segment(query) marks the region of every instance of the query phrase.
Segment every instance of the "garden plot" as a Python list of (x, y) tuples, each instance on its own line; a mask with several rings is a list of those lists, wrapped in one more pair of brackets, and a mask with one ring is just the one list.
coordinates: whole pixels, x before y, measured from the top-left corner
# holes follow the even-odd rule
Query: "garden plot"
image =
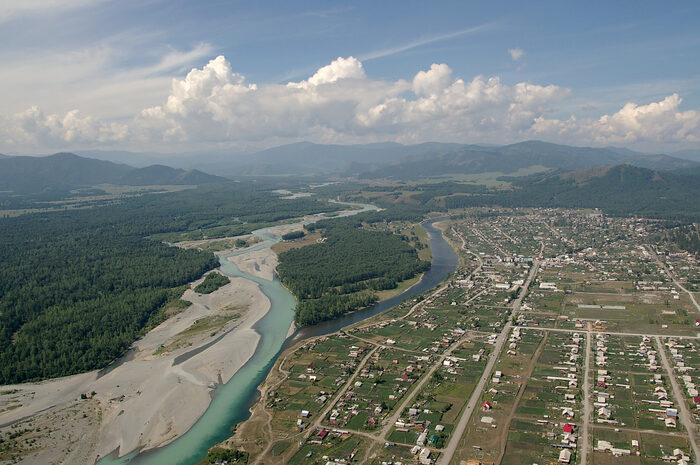
[(592, 396), (594, 409), (595, 424), (615, 428), (628, 428), (649, 431), (677, 432), (682, 430), (678, 417), (678, 411), (669, 381), (660, 365), (655, 348), (648, 337), (616, 336), (596, 333), (594, 350), (595, 362), (591, 375), (594, 380)]
[(478, 409), (472, 415), (466, 430), (459, 442), (455, 457), (456, 462), (471, 459), (485, 461), (494, 461), (498, 458), (507, 438), (507, 426), (513, 415), (515, 401), (524, 379), (530, 371), (534, 356), (546, 333), (531, 329), (516, 328), (512, 331), (517, 331), (518, 336), (514, 338), (512, 332), (509, 336), (516, 344), (515, 355), (507, 353), (512, 350), (510, 342), (505, 345), (481, 396)]
[[(585, 351), (585, 339), (582, 334), (550, 332), (546, 336), (542, 349), (515, 410), (515, 417), (511, 424), (503, 463), (536, 463), (540, 461), (551, 462), (560, 460), (573, 463), (576, 459), (580, 424), (582, 411), (582, 396), (581, 387), (583, 375), (582, 365)], [(523, 430), (524, 423), (530, 426)]]
[(420, 377), (432, 362), (431, 356), (386, 347), (382, 347), (376, 351), (356, 378), (354, 382), (332, 408), (323, 423), (334, 428), (371, 431), (378, 428), (383, 420)]
[(483, 336), (463, 344), (452, 352), (415, 397), (412, 403), (404, 410), (394, 426), (389, 436), (390, 441), (399, 443), (440, 448), (446, 443), (463, 408), (470, 398), (474, 388), (484, 370), (490, 347)]
[(306, 441), (289, 461), (289, 465), (299, 465), (316, 464), (325, 465), (328, 463), (351, 463), (360, 452), (368, 448), (372, 441), (357, 435), (353, 435), (344, 431), (321, 428), (314, 431)]
[(288, 376), (275, 390), (270, 392), (268, 406), (273, 408), (273, 427), (289, 430), (301, 430), (324, 408), (336, 392), (341, 388), (356, 369), (362, 357), (371, 348), (365, 344), (352, 344), (356, 341), (346, 336), (336, 335), (310, 341), (290, 355), (283, 367), (288, 372)]

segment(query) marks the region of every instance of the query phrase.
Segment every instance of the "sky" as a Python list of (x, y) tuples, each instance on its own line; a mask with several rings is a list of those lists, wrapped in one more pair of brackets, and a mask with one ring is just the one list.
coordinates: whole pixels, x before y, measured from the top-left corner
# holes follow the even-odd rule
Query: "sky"
[(87, 149), (178, 152), (205, 150), (249, 150), (299, 141), (342, 144), (394, 141), (408, 144), (429, 141), (504, 144), (534, 139), (580, 146), (619, 146), (652, 153), (700, 148), (700, 2), (595, 1), (581, 2), (363, 1), (345, 2), (327, 1), (35, 0), (4, 0), (0, 6), (0, 154), (30, 154)]

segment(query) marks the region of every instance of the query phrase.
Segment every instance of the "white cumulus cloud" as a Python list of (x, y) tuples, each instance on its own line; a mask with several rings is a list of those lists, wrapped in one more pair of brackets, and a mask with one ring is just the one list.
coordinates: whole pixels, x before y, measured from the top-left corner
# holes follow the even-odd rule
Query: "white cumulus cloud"
[(391, 140), (405, 142), (442, 141), (506, 143), (538, 137), (573, 144), (624, 144), (647, 141), (682, 144), (697, 142), (700, 137), (700, 116), (696, 110), (680, 110), (681, 98), (675, 93), (660, 101), (641, 105), (627, 102), (619, 111), (596, 118), (579, 119), (575, 115), (561, 120), (550, 116), (558, 104), (570, 96), (570, 89), (524, 82), (509, 85), (497, 77), (477, 76), (467, 80), (454, 76), (448, 64), (434, 63), (429, 69), (419, 70), (409, 79), (379, 80), (368, 77), (361, 61), (353, 57), (340, 57), (319, 69), (307, 79), (283, 84), (251, 84), (221, 55), (199, 68), (193, 68), (182, 78), (172, 79), (169, 93), (160, 104), (146, 107), (130, 118), (115, 120), (91, 117), (75, 109), (61, 114), (44, 114), (38, 107), (0, 118), (0, 150), (36, 150), (113, 146), (136, 149), (190, 150), (208, 146), (265, 145), (301, 140), (320, 142), (349, 143)]
[(520, 60), (525, 53), (522, 49), (518, 48), (512, 48), (514, 49), (509, 49), (508, 51), (512, 59), (516, 61)]
[(532, 131), (543, 136), (554, 136), (572, 137), (577, 140), (586, 139), (597, 144), (626, 144), (643, 142), (664, 143), (687, 142), (700, 142), (700, 113), (695, 110), (682, 111), (679, 107), (683, 100), (675, 93), (659, 101), (643, 105), (639, 105), (631, 102), (627, 103), (617, 112), (594, 119), (577, 119), (574, 115), (566, 120), (538, 118)]

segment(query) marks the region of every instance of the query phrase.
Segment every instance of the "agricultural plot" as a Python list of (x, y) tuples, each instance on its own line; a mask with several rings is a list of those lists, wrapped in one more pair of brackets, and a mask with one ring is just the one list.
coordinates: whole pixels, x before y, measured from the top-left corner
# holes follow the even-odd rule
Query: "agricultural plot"
[(686, 437), (679, 435), (665, 435), (626, 430), (615, 431), (614, 429), (595, 427), (592, 432), (593, 450), (589, 457), (591, 463), (595, 465), (661, 465), (671, 463), (678, 463), (684, 456), (688, 457), (690, 446)]
[(490, 347), (483, 336), (466, 342), (452, 352), (418, 393), (411, 404), (402, 413), (389, 435), (389, 441), (397, 443), (442, 448), (449, 438), (453, 428), (484, 370)]
[[(585, 338), (577, 333), (548, 332), (543, 340), (540, 354), (532, 370), (521, 398), (517, 399), (517, 404), (514, 418), (510, 425), (503, 463), (525, 463), (554, 462), (565, 459), (573, 463), (577, 456), (577, 444), (582, 411), (582, 398), (581, 385), (583, 381), (582, 364), (585, 351)], [(527, 423), (527, 429), (522, 428)]]
[(320, 412), (331, 398), (346, 382), (355, 370), (363, 355), (370, 348), (365, 344), (353, 344), (354, 340), (340, 334), (311, 341), (292, 353), (283, 368), (288, 372), (287, 378), (269, 396), (269, 405), (272, 409), (274, 418), (272, 422), (273, 426), (285, 430), (298, 430), (304, 428), (308, 421)]
[(600, 322), (601, 329), (615, 332), (683, 334), (693, 335), (696, 331), (694, 324), (688, 316), (689, 305), (681, 300), (676, 301), (671, 299), (669, 294), (665, 295), (659, 292), (641, 292), (633, 291), (625, 295), (612, 295), (608, 296), (599, 294), (576, 293), (566, 297), (564, 304), (564, 314), (573, 320)]
[(508, 433), (505, 452), (501, 464), (506, 465), (519, 465), (527, 463), (558, 463), (561, 452), (565, 450), (571, 451), (570, 463), (574, 463), (575, 459), (574, 449), (563, 448), (560, 439), (563, 435), (562, 427), (555, 422), (544, 423), (532, 420), (513, 418)]
[(686, 405), (694, 423), (696, 432), (700, 432), (700, 396), (699, 392), (700, 386), (700, 373), (697, 372), (700, 365), (700, 344), (696, 340), (673, 338), (664, 339), (664, 348), (667, 352), (667, 356), (672, 366), (683, 396), (682, 400)]
[(431, 356), (385, 347), (381, 347), (370, 359), (349, 388), (331, 409), (324, 423), (335, 428), (370, 431), (378, 428), (384, 419), (420, 377), (431, 362)]
[[(516, 327), (511, 334), (508, 342), (504, 347), (491, 375), (491, 379), (484, 388), (479, 404), (479, 409), (474, 412), (465, 431), (464, 435), (460, 438), (454, 458), (455, 463), (472, 459), (488, 462), (497, 460), (506, 444), (508, 425), (514, 415), (517, 397), (534, 364), (534, 358), (545, 336), (544, 332)], [(515, 348), (510, 344), (516, 344)]]
[(560, 292), (555, 292), (543, 291), (535, 289), (526, 297), (521, 308), (523, 317), (521, 324), (531, 327), (553, 327), (557, 326), (563, 304), (564, 294)]
[[(390, 442), (386, 442), (381, 449), (377, 447), (372, 451), (373, 460), (366, 462), (372, 465), (400, 464), (407, 464), (432, 463), (439, 458), (440, 454), (439, 450), (426, 447), (414, 446), (410, 447)], [(430, 459), (430, 463), (425, 461)]]
[(373, 341), (378, 344), (385, 344), (392, 345), (398, 348), (411, 351), (422, 352), (427, 352), (434, 347), (433, 341), (441, 338), (442, 334), (438, 325), (429, 321), (417, 321), (412, 320), (391, 320), (378, 323), (358, 329), (349, 331), (349, 333), (361, 338)]
[(289, 461), (289, 465), (301, 465), (314, 464), (324, 465), (330, 462), (345, 463), (352, 463), (360, 450), (366, 450), (371, 441), (361, 437), (342, 431), (321, 428), (312, 432), (311, 436), (299, 449)]

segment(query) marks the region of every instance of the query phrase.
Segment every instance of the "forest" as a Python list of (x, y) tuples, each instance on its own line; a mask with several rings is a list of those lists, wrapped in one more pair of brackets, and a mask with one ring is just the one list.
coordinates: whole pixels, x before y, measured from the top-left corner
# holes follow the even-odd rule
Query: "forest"
[(373, 219), (379, 220), (382, 216), (366, 213), (354, 217), (325, 220), (308, 227), (322, 232), (323, 242), (284, 252), (279, 255), (278, 273), (283, 284), (295, 294), (299, 302), (295, 310), (295, 322), (302, 327), (337, 317), (346, 312), (364, 307), (376, 300), (374, 291), (395, 288), (399, 282), (414, 277), (430, 268), (430, 263), (419, 259), (416, 250), (400, 237), (389, 232), (370, 231), (362, 228), (362, 220)]
[[(679, 221), (686, 224), (700, 221), (700, 168), (689, 168), (684, 170), (667, 171), (655, 170), (628, 165), (617, 165), (577, 171), (556, 170), (522, 177), (503, 176), (497, 179), (510, 183), (510, 186), (488, 188), (483, 186), (451, 181), (420, 184), (404, 184), (373, 186), (365, 188), (366, 192), (381, 193), (383, 201), (373, 201), (376, 205), (384, 207), (392, 204), (392, 196), (396, 206), (401, 205), (405, 210), (412, 209), (417, 212), (442, 211), (474, 207), (500, 206), (508, 208), (529, 207), (552, 208), (599, 208), (608, 215), (623, 216), (633, 215)], [(401, 196), (402, 191), (408, 195)]]
[(215, 291), (221, 287), (225, 285), (230, 283), (229, 278), (217, 272), (212, 272), (207, 275), (203, 281), (193, 289), (195, 293), (204, 294), (209, 294)]
[(32, 214), (0, 219), (0, 318), (0, 385), (67, 375), (103, 367), (122, 354), (131, 343), (159, 320), (164, 306), (169, 302), (177, 302), (184, 289), (173, 290), (202, 276), (205, 272), (219, 266), (214, 254), (171, 247), (154, 238), (157, 234), (186, 235), (232, 224), (257, 229), (259, 224), (273, 222), (317, 212), (338, 210), (339, 206), (308, 198), (284, 200), (251, 182), (240, 182), (221, 187), (209, 187), (167, 194), (152, 194), (126, 199), (119, 204), (89, 209)]
[(681, 225), (666, 232), (665, 239), (674, 244), (682, 250), (697, 254), (700, 253), (700, 231), (695, 224), (691, 224), (687, 225)]

